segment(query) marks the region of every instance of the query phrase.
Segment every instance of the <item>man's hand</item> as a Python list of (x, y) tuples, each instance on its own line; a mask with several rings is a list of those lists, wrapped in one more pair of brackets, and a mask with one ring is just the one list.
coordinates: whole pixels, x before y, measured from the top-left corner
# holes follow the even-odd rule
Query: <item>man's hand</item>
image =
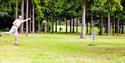
[(29, 20), (31, 20), (31, 18), (27, 18), (27, 19), (21, 21), (25, 22)]
[(28, 18), (28, 20), (31, 20), (31, 18)]

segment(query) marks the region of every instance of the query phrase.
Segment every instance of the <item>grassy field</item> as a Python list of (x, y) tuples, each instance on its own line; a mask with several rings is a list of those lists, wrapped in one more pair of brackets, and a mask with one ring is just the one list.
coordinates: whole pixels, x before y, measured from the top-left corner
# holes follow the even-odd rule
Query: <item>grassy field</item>
[(77, 34), (41, 34), (29, 34), (29, 36), (27, 36), (23, 34), (22, 34), (19, 36), (20, 46), (17, 46), (13, 45), (13, 40), (14, 42), (13, 35), (9, 35), (8, 37), (5, 35), (1, 37), (0, 38), (0, 63), (125, 63), (125, 35), (115, 36), (96, 36), (96, 40), (93, 42), (90, 37), (91, 36), (87, 36), (86, 39), (79, 39), (79, 35)]

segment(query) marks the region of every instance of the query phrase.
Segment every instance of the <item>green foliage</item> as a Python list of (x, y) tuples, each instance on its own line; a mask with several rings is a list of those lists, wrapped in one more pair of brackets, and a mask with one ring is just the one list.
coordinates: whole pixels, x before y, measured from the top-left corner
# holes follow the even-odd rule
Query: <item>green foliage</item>
[[(85, 0), (31, 0), (30, 3), (33, 3), (29, 5), (33, 6), (31, 5), (34, 4), (35, 6), (35, 21), (40, 22), (43, 20), (48, 20), (50, 23), (52, 20), (52, 18), (57, 19), (55, 20), (59, 21), (61, 17), (61, 19), (65, 18), (69, 19), (72, 18), (81, 17), (82, 15), (83, 8), (82, 8), (85, 1)], [(111, 15), (111, 17), (116, 18), (125, 19), (125, 10), (123, 10), (123, 8), (125, 9), (124, 3), (125, 1), (123, 0), (86, 0), (86, 1), (87, 9), (86, 13), (87, 17), (88, 20), (89, 18), (89, 14), (90, 16), (89, 12), (90, 13), (93, 14), (94, 18), (95, 19), (102, 18), (102, 19), (106, 17), (107, 19), (107, 13), (110, 13)], [(16, 1), (14, 0), (0, 0), (0, 17), (2, 17), (2, 19), (6, 18), (5, 16), (8, 16), (12, 19), (10, 20), (14, 19), (15, 15), (15, 13)], [(20, 3), (21, 5), (21, 0), (19, 0), (19, 1), (18, 5), (19, 4), (18, 8), (19, 10), (19, 15), (20, 13), (21, 7)], [(4, 20), (0, 20), (4, 22), (10, 22), (9, 21), (7, 18), (6, 21)], [(96, 16), (98, 15), (99, 17)], [(121, 4), (122, 2), (122, 6)]]
[(94, 11), (101, 12), (99, 11), (105, 12), (109, 12), (109, 13), (119, 10), (121, 10), (122, 12), (123, 8), (121, 5), (121, 0), (95, 0), (94, 4), (95, 5), (91, 6), (91, 10)]
[(41, 5), (41, 0), (34, 0), (35, 8), (37, 17), (36, 15), (36, 17), (37, 21), (41, 21), (41, 19), (44, 19), (44, 13), (43, 12), (45, 11), (45, 7)]
[(12, 12), (14, 11), (12, 6), (15, 4), (15, 0), (0, 0), (0, 17), (2, 17), (6, 16)]
[(63, 10), (63, 5), (65, 0), (57, 0), (57, 1), (54, 5), (54, 12), (57, 13), (61, 14), (61, 13), (64, 9)]

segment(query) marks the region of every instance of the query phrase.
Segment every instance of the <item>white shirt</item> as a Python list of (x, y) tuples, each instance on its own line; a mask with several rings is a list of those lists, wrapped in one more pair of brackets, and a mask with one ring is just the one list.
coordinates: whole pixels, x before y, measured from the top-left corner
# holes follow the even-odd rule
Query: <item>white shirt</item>
[(13, 26), (12, 27), (17, 30), (18, 30), (19, 26), (20, 28), (21, 23), (25, 22), (24, 21), (24, 20), (17, 19), (13, 22)]

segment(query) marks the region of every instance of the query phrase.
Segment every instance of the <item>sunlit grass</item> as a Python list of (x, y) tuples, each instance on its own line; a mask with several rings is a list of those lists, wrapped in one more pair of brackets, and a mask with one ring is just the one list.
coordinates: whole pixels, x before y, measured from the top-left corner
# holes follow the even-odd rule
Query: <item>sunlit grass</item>
[(91, 38), (91, 36), (87, 36), (86, 39), (80, 39), (78, 34), (72, 35), (74, 34), (30, 34), (27, 36), (24, 34), (22, 34), (19, 36), (20, 46), (14, 46), (13, 43), (14, 42), (13, 35), (8, 35), (10, 36), (3, 35), (5, 36), (0, 37), (1, 41), (0, 42), (0, 63), (124, 63), (125, 61), (125, 37), (124, 35), (118, 36), (96, 36), (96, 40), (92, 41)]

